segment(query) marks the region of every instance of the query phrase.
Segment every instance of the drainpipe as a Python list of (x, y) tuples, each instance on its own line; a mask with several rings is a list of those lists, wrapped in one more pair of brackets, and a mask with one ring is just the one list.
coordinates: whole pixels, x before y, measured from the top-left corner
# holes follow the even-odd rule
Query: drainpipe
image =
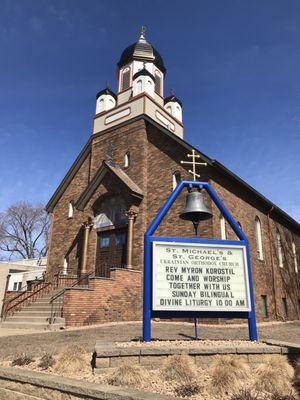
[(276, 294), (275, 275), (274, 266), (273, 250), (272, 245), (272, 240), (270, 222), (270, 214), (273, 210), (274, 208), (273, 204), (271, 208), (267, 213), (268, 223), (268, 230), (270, 249), (271, 263), (272, 269), (271, 267), (272, 273), (272, 282), (273, 290), (274, 304), (275, 318), (277, 321), (278, 317), (277, 307)]

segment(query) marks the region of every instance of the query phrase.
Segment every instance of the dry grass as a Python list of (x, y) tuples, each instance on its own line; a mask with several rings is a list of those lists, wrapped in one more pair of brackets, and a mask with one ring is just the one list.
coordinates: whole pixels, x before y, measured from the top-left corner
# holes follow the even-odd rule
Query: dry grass
[(300, 379), (300, 357), (299, 357), (296, 364), (295, 371), (295, 377), (296, 379)]
[(38, 367), (42, 369), (42, 370), (46, 370), (54, 366), (56, 362), (56, 361), (52, 355), (48, 353), (45, 353), (41, 358), (39, 362)]
[[(267, 399), (266, 395), (258, 392), (254, 392), (249, 389), (241, 389), (240, 391), (232, 396), (230, 400), (267, 400)], [(268, 399), (269, 400), (269, 396)]]
[(25, 366), (30, 364), (34, 362), (35, 361), (32, 355), (26, 354), (27, 353), (23, 353), (18, 355), (12, 360), (11, 365), (14, 366)]
[(201, 389), (201, 386), (196, 382), (191, 382), (189, 383), (183, 383), (176, 387), (174, 391), (175, 391), (176, 396), (178, 396), (184, 398), (194, 396), (200, 393)]
[(292, 394), (287, 394), (281, 395), (283, 394), (274, 393), (271, 398), (271, 400), (297, 400), (298, 398), (295, 394), (291, 393)]
[(76, 345), (68, 345), (63, 351), (59, 353), (57, 360), (54, 366), (54, 371), (57, 373), (67, 375), (72, 375), (86, 370), (89, 368), (88, 359), (88, 355), (85, 350), (81, 347)]
[(286, 393), (290, 393), (292, 389), (292, 379), (294, 375), (294, 371), (292, 367), (282, 356), (278, 355), (272, 355), (274, 356), (269, 356), (265, 362), (257, 367), (255, 371), (255, 388), (260, 391), (265, 391), (271, 393), (278, 393), (282, 394)]
[(215, 360), (210, 368), (211, 378), (211, 392), (221, 394), (230, 393), (234, 393), (241, 388), (243, 382), (249, 378), (249, 366), (232, 356), (216, 356)]
[(148, 378), (148, 374), (146, 370), (142, 369), (139, 365), (129, 365), (125, 364), (120, 366), (108, 377), (107, 382), (109, 384), (117, 386), (127, 386), (131, 387), (140, 385)]
[(162, 376), (167, 381), (173, 380), (182, 383), (184, 382), (187, 383), (195, 381), (197, 377), (197, 370), (192, 358), (184, 354), (179, 355), (174, 355), (167, 358), (161, 370)]

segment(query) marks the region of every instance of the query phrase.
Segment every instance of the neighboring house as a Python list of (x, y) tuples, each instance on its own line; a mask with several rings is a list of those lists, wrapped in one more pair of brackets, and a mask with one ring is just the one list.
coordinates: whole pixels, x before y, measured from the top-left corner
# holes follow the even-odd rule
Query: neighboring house
[(4, 261), (0, 262), (0, 309), (2, 309), (3, 299), (6, 291), (24, 291), (28, 289), (27, 283), (41, 278), (46, 268), (47, 258), (40, 258), (38, 259), (26, 259), (14, 261)]
[(21, 271), (11, 270), (9, 274), (8, 281), (7, 291), (23, 291), (30, 290), (30, 282), (37, 281), (35, 280), (40, 280), (45, 272), (45, 266), (41, 270), (41, 266), (39, 266), (39, 269), (35, 269), (31, 271)]

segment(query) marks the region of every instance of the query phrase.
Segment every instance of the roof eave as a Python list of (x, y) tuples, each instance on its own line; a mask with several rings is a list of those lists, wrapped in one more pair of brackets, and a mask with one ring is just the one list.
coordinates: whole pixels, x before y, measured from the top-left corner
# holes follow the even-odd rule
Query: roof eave
[(48, 213), (52, 213), (54, 209), (55, 206), (61, 197), (64, 192), (66, 188), (69, 184), (70, 180), (74, 177), (86, 158), (89, 153), (92, 140), (91, 136), (88, 141), (81, 151), (78, 156), (69, 169), (67, 173), (57, 188), (47, 204), (45, 208)]

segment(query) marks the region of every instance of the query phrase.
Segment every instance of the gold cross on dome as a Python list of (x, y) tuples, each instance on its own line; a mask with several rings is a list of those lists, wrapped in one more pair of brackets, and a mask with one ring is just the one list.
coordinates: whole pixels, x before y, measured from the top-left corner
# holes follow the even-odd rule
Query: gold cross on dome
[(143, 37), (144, 37), (144, 36), (146, 32), (146, 27), (145, 26), (141, 26), (140, 32), (140, 36)]
[(181, 161), (181, 164), (185, 164), (192, 165), (192, 170), (187, 171), (192, 174), (193, 178), (194, 181), (198, 180), (195, 178), (200, 178), (200, 174), (197, 174), (196, 171), (196, 166), (199, 165), (203, 166), (207, 166), (207, 163), (205, 162), (198, 162), (195, 160), (201, 158), (199, 154), (196, 154), (195, 150), (193, 148), (192, 150), (192, 154), (187, 154), (188, 159), (189, 158), (192, 158), (192, 161)]

